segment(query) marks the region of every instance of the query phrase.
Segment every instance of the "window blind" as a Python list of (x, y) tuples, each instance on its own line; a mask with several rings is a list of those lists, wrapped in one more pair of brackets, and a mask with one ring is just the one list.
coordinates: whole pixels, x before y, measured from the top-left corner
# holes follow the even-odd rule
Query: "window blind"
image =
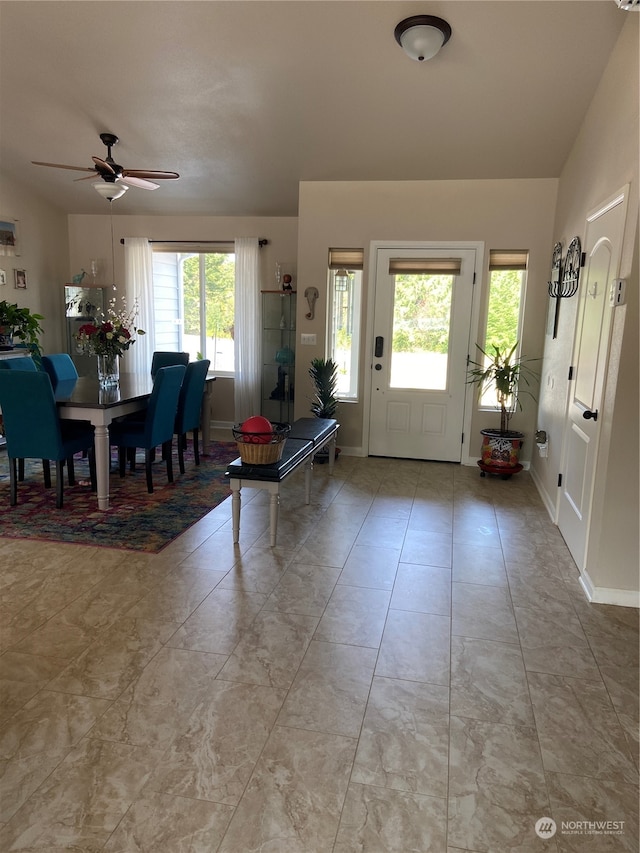
[(329, 269), (334, 270), (343, 268), (351, 271), (363, 269), (364, 249), (351, 249), (329, 248)]
[(528, 250), (490, 250), (490, 256), (489, 267), (490, 271), (497, 270), (526, 270), (528, 259)]
[(400, 274), (454, 275), (459, 275), (461, 270), (461, 259), (451, 258), (391, 258), (389, 261), (389, 274), (393, 275)]

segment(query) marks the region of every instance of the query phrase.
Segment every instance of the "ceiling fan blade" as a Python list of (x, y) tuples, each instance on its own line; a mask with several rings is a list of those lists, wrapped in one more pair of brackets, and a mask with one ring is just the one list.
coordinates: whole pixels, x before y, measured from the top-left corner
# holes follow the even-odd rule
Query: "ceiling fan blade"
[(99, 171), (104, 171), (110, 174), (116, 174), (116, 172), (112, 166), (106, 161), (93, 155), (92, 159)]
[(95, 172), (95, 170), (90, 167), (78, 167), (60, 164), (36, 161), (30, 161), (35, 165), (66, 169), (70, 170)]
[(117, 178), (115, 182), (121, 183), (147, 190), (154, 190), (160, 187), (159, 185), (147, 180), (130, 175), (125, 171), (122, 178)]
[(84, 181), (86, 180), (95, 179), (100, 177), (99, 173), (95, 170), (91, 170), (92, 172), (93, 173), (80, 178), (74, 179), (74, 182)]
[(180, 177), (177, 172), (169, 171), (139, 170), (124, 169), (122, 173), (123, 177), (127, 178), (134, 177), (153, 180), (175, 180)]

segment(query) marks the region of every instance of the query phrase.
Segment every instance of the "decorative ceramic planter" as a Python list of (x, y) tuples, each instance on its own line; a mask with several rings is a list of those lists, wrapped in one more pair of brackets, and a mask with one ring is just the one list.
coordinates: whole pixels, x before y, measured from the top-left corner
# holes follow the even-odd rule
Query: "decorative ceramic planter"
[(481, 433), (483, 437), (481, 452), (481, 458), (478, 462), (483, 477), (486, 473), (499, 474), (506, 480), (513, 474), (521, 471), (523, 467), (519, 462), (519, 455), (524, 439), (524, 434), (513, 430), (502, 431), (498, 429), (482, 429)]
[(116, 354), (108, 354), (106, 355), (97, 355), (97, 371), (100, 387), (105, 388), (111, 387), (119, 385), (119, 356)]

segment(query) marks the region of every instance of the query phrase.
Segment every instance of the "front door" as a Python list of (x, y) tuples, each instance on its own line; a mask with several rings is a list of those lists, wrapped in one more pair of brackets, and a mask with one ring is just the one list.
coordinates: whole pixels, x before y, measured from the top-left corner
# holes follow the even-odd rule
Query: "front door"
[(369, 451), (370, 455), (461, 462), (461, 456), (466, 380), (466, 358), (468, 349), (476, 255), (476, 249), (444, 248), (440, 249), (378, 248), (376, 262), (374, 320), (370, 414)]
[(626, 211), (626, 193), (622, 192), (588, 218), (585, 245), (586, 261), (579, 290), (580, 299), (572, 364), (573, 368), (564, 438), (564, 460), (560, 492), (558, 522), (559, 528), (579, 569), (585, 569), (591, 506), (594, 492), (597, 450), (602, 421), (602, 405), (609, 354), (609, 347), (613, 308), (610, 302), (611, 287), (618, 270)]

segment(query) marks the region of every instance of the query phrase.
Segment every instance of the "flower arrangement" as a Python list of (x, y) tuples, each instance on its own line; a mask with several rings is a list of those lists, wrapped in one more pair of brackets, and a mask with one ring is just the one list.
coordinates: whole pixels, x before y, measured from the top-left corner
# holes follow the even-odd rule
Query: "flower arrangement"
[(136, 340), (135, 335), (140, 336), (145, 334), (144, 330), (136, 327), (135, 322), (138, 312), (138, 307), (136, 303), (132, 310), (128, 311), (123, 297), (121, 310), (116, 310), (116, 298), (111, 299), (106, 314), (98, 310), (95, 322), (87, 323), (81, 326), (74, 336), (78, 344), (79, 351), (100, 356), (121, 356)]

